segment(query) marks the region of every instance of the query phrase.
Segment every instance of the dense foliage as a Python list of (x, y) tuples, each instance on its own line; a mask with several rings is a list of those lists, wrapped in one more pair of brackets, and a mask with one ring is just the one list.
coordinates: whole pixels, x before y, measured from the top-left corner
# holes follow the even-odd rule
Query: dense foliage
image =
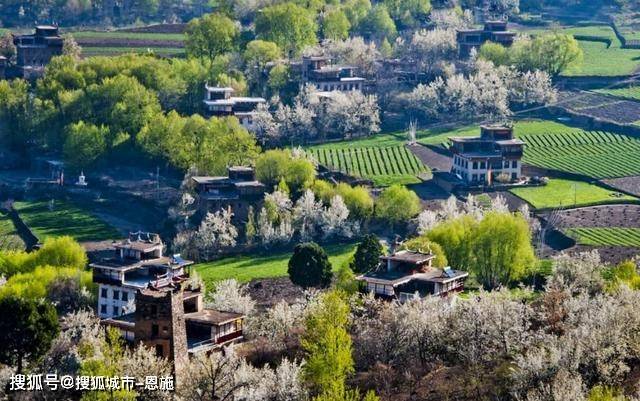
[(304, 243), (296, 245), (288, 265), (288, 271), (291, 282), (304, 288), (313, 287), (327, 287), (331, 282), (332, 275), (331, 266), (326, 253), (318, 244), (312, 242), (310, 243)]

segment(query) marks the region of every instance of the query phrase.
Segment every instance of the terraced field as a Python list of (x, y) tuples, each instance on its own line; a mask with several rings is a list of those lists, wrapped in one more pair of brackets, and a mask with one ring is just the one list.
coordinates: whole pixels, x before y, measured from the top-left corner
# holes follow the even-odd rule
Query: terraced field
[(640, 100), (640, 86), (630, 86), (630, 87), (611, 89), (599, 89), (595, 90), (595, 92), (632, 100)]
[(624, 135), (619, 135), (601, 131), (588, 131), (574, 130), (560, 134), (529, 134), (520, 136), (527, 144), (525, 150), (523, 162), (536, 166), (579, 174), (598, 179), (640, 175), (640, 139)]
[(182, 56), (184, 53), (184, 34), (180, 33), (150, 32), (112, 31), (79, 31), (70, 33), (77, 41), (82, 48), (82, 55), (86, 57), (98, 55), (115, 55), (133, 52), (145, 52), (149, 51), (155, 54), (169, 57), (176, 56)]
[(575, 239), (578, 244), (592, 246), (613, 246), (640, 247), (640, 228), (633, 228), (611, 227), (606, 228), (600, 227), (583, 227), (579, 228), (569, 228), (564, 230), (567, 235)]
[(407, 184), (420, 182), (417, 176), (429, 171), (408, 149), (401, 145), (385, 147), (370, 146), (362, 147), (329, 147), (325, 146), (309, 148), (309, 150), (319, 163), (354, 176), (371, 179), (376, 185), (385, 186), (396, 183)]

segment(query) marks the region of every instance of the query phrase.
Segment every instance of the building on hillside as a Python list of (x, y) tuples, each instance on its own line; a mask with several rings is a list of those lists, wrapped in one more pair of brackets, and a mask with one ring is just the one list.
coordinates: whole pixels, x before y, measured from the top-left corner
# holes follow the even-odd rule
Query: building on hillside
[(89, 264), (93, 271), (93, 280), (98, 286), (98, 304), (97, 309), (99, 318), (111, 318), (134, 312), (136, 307), (136, 293), (151, 286), (160, 287), (181, 283), (188, 278), (187, 268), (194, 262), (182, 259), (179, 254), (169, 257), (163, 256), (164, 244), (158, 234), (143, 232), (130, 233), (128, 238), (114, 244), (114, 255)]
[(8, 63), (8, 61), (6, 57), (2, 56), (0, 56), (0, 79), (5, 79), (6, 77), (6, 70)]
[(504, 126), (481, 126), (481, 134), (477, 137), (450, 137), (453, 159), (452, 172), (469, 185), (491, 185), (497, 180), (501, 180), (514, 182), (520, 180), (522, 176), (522, 161), (524, 142), (513, 137), (513, 128)]
[(245, 222), (248, 218), (249, 207), (253, 206), (254, 210), (259, 210), (262, 205), (266, 188), (264, 184), (256, 180), (255, 175), (255, 170), (250, 167), (234, 166), (236, 167), (228, 167), (228, 176), (198, 176), (192, 177), (198, 197), (198, 207), (203, 213), (210, 212), (215, 212), (222, 209), (229, 209), (233, 214), (233, 218), (234, 222)]
[(246, 129), (251, 131), (255, 129), (255, 125), (253, 119), (256, 110), (259, 104), (266, 104), (266, 100), (261, 97), (233, 97), (234, 89), (229, 87), (218, 87), (205, 85), (206, 92), (204, 102), (205, 110), (208, 116), (236, 116), (240, 122)]
[(356, 67), (347, 66), (331, 65), (329, 58), (322, 56), (304, 56), (300, 62), (291, 65), (299, 72), (301, 84), (312, 84), (319, 92), (344, 91), (362, 91), (364, 88), (365, 78), (356, 76)]
[(177, 382), (181, 380), (181, 373), (191, 355), (218, 350), (222, 347), (243, 339), (243, 329), (244, 315), (236, 313), (204, 308), (203, 303), (203, 294), (200, 288), (188, 289), (185, 283), (170, 282), (158, 285), (151, 284), (146, 288), (138, 289), (135, 298), (135, 311), (122, 315), (101, 320), (103, 326), (118, 329), (125, 340), (131, 344), (142, 344), (154, 350), (157, 356), (166, 358), (172, 363)]
[(436, 256), (430, 252), (402, 250), (387, 256), (382, 256), (377, 270), (360, 275), (357, 279), (366, 283), (366, 289), (377, 296), (404, 301), (418, 297), (435, 296), (445, 296), (450, 293), (462, 291), (464, 287), (464, 281), (468, 276), (467, 272), (454, 270), (447, 266), (444, 269), (433, 267), (432, 263)]
[(471, 53), (472, 49), (478, 50), (483, 44), (489, 41), (508, 47), (512, 45), (516, 36), (516, 32), (510, 31), (508, 29), (506, 21), (487, 21), (484, 25), (483, 29), (475, 29), (461, 30), (457, 31), (457, 37), (459, 56), (462, 58), (467, 58)]
[(35, 32), (31, 34), (21, 35), (14, 35), (13, 40), (16, 50), (16, 63), (17, 75), (26, 78), (36, 77), (42, 74), (45, 67), (54, 56), (58, 56), (62, 54), (63, 46), (63, 38), (59, 35), (58, 27), (47, 25), (39, 25), (35, 27)]

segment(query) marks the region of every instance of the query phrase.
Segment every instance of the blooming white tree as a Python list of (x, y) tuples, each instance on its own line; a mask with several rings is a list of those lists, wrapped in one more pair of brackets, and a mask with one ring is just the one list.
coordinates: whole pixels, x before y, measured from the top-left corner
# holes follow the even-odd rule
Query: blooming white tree
[(335, 236), (339, 236), (347, 238), (351, 238), (359, 229), (359, 221), (348, 221), (349, 211), (342, 197), (336, 194), (330, 201), (330, 205), (323, 210), (321, 216), (320, 228), (322, 231), (324, 238), (329, 238)]
[(447, 64), (454, 60), (457, 55), (457, 48), (456, 31), (453, 29), (444, 29), (439, 28), (428, 30), (421, 30), (414, 32), (411, 40), (398, 39), (396, 45), (401, 57), (411, 62), (415, 67), (416, 74), (421, 73), (432, 74), (436, 72), (442, 72)]
[(417, 220), (418, 225), (417, 230), (418, 234), (422, 235), (425, 234), (436, 226), (440, 221), (436, 212), (426, 209), (428, 210), (424, 210), (418, 215)]
[(227, 247), (232, 247), (236, 245), (236, 239), (238, 235), (238, 229), (231, 223), (232, 215), (231, 210), (224, 209), (213, 213), (207, 213), (195, 235), (195, 240), (202, 259), (206, 260), (221, 249)]
[(248, 294), (246, 286), (241, 285), (234, 279), (229, 279), (225, 280), (219, 281), (214, 284), (213, 293), (209, 295), (209, 306), (218, 310), (239, 313), (246, 315), (251, 315), (255, 308), (255, 302)]
[(491, 204), (490, 209), (495, 212), (502, 213), (509, 213), (509, 209), (505, 199), (502, 195), (498, 194), (498, 195), (492, 198), (491, 200)]
[(321, 201), (316, 201), (314, 193), (310, 190), (306, 190), (304, 194), (297, 201), (293, 210), (294, 224), (299, 233), (301, 239), (304, 241), (314, 238), (317, 233), (317, 229), (322, 220), (323, 207)]
[(380, 123), (379, 110), (376, 95), (365, 95), (359, 91), (342, 92), (337, 91), (332, 93), (327, 105), (320, 114), (320, 125), (324, 131), (337, 134), (341, 137), (347, 138), (371, 135), (380, 131)]

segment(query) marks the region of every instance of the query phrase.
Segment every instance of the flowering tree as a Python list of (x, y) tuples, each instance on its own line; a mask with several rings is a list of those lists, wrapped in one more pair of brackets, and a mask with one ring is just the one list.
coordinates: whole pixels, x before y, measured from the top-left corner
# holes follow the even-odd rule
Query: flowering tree
[(195, 235), (195, 240), (202, 258), (206, 260), (210, 258), (214, 253), (225, 247), (232, 247), (236, 245), (236, 239), (238, 235), (238, 231), (231, 221), (232, 215), (230, 211), (225, 209), (214, 213), (207, 213)]
[(211, 307), (218, 310), (227, 311), (249, 315), (254, 311), (255, 305), (255, 301), (248, 295), (246, 286), (241, 286), (234, 278), (217, 282), (213, 288), (213, 292), (209, 297)]

